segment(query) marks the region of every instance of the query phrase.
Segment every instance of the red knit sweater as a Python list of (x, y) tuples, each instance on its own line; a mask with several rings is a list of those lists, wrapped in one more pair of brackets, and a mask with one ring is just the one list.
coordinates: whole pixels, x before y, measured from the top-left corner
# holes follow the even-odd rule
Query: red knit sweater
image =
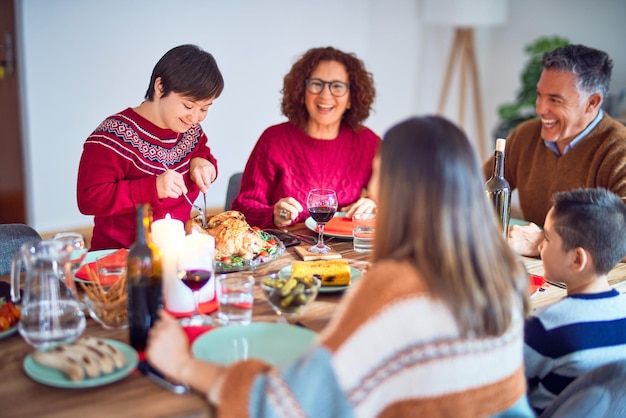
[(348, 205), (356, 201), (367, 186), (372, 172), (372, 161), (382, 140), (367, 127), (355, 133), (349, 127), (342, 125), (338, 136), (333, 140), (321, 140), (313, 138), (289, 122), (267, 128), (261, 136), (248, 159), (243, 176), (239, 194), (233, 203), (232, 208), (243, 212), (250, 224), (264, 228), (273, 226), (273, 205), (283, 197), (295, 197), (305, 209), (294, 222), (303, 222), (309, 215), (306, 209), (306, 200), (309, 190), (313, 188), (330, 188), (336, 191), (340, 207)]
[(158, 127), (138, 114), (130, 107), (102, 122), (85, 141), (79, 167), (77, 185), (77, 199), (79, 210), (86, 215), (94, 215), (94, 225), (91, 250), (114, 248), (128, 248), (135, 240), (136, 221), (135, 208), (137, 204), (148, 203), (152, 206), (154, 219), (162, 219), (167, 214), (184, 222), (189, 219), (191, 206), (182, 196), (177, 199), (167, 198), (162, 200), (157, 197), (156, 176), (164, 172), (166, 167), (184, 175), (189, 199), (193, 202), (199, 194), (199, 189), (189, 177), (189, 162), (194, 157), (207, 158), (217, 169), (217, 162), (207, 145), (207, 138), (199, 124), (182, 134)]

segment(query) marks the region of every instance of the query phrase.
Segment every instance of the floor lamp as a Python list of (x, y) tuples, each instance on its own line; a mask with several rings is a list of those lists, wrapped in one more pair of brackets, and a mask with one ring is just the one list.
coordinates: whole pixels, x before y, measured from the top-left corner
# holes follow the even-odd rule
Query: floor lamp
[(470, 87), (473, 94), (474, 112), (479, 145), (483, 152), (487, 144), (487, 139), (485, 135), (481, 93), (477, 61), (475, 51), (474, 28), (505, 24), (508, 8), (507, 0), (422, 0), (422, 6), (421, 11), (424, 22), (428, 24), (450, 26), (454, 27), (454, 37), (447, 64), (444, 79), (438, 104), (438, 113), (443, 114), (450, 91), (455, 67), (458, 63), (459, 92), (458, 97), (458, 123), (465, 130), (465, 122), (466, 92)]

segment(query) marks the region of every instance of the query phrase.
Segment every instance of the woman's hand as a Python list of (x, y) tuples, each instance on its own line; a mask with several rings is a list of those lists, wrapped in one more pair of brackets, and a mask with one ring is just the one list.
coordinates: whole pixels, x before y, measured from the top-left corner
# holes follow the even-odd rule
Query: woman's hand
[(509, 235), (508, 240), (509, 244), (519, 255), (531, 257), (539, 256), (539, 245), (544, 238), (544, 234), (541, 228), (532, 222), (526, 225), (511, 225), (509, 229)]
[(346, 217), (351, 217), (357, 213), (374, 213), (376, 210), (376, 203), (371, 199), (366, 197), (362, 197), (352, 204), (344, 207), (340, 208), (340, 211), (346, 212)]
[(300, 213), (304, 210), (302, 206), (295, 198), (291, 197), (281, 198), (274, 206), (273, 211), (273, 219), (274, 223), (277, 227), (282, 228), (290, 225), (298, 217)]
[(191, 159), (190, 164), (190, 177), (200, 189), (202, 193), (206, 193), (210, 185), (216, 178), (217, 172), (215, 166), (205, 158), (196, 157)]
[(184, 181), (183, 175), (173, 170), (167, 170), (156, 177), (156, 182), (157, 192), (159, 199), (171, 198), (178, 199), (182, 194), (186, 194), (188, 191)]
[(192, 359), (187, 336), (180, 326), (177, 320), (162, 310), (159, 313), (160, 318), (149, 331), (149, 337), (146, 350), (146, 357), (153, 366), (168, 377), (176, 381), (183, 381), (181, 374)]

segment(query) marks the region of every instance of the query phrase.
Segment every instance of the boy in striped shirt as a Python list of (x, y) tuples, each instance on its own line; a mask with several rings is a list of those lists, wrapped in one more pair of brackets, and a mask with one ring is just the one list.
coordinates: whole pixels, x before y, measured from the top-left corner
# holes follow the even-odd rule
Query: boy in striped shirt
[(607, 363), (626, 358), (626, 297), (611, 287), (608, 281), (608, 273), (626, 254), (626, 206), (618, 196), (604, 189), (597, 188), (555, 193), (553, 197), (553, 205), (548, 213), (544, 226), (545, 238), (539, 247), (546, 279), (563, 282), (567, 285), (567, 297), (530, 317), (525, 326), (525, 342), (524, 353), (525, 373), (528, 380), (528, 400), (538, 414), (544, 410), (569, 383), (587, 371)]

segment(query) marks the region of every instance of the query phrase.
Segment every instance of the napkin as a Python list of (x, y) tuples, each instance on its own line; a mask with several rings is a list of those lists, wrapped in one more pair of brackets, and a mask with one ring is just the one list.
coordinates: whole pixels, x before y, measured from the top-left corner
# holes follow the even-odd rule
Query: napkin
[[(96, 271), (96, 264), (95, 259), (93, 262), (87, 263), (81, 266), (75, 274), (77, 278), (88, 281), (90, 280), (89, 276), (87, 272), (87, 265), (92, 271)], [(128, 250), (123, 248), (103, 257), (108, 258), (120, 258), (124, 260), (127, 258)], [(101, 284), (105, 285), (110, 284), (102, 281), (101, 280)]]
[(336, 216), (326, 223), (325, 228), (325, 233), (337, 235), (343, 235), (351, 237), (353, 232), (352, 219), (349, 217)]
[(529, 289), (530, 295), (532, 295), (536, 293), (540, 288), (546, 288), (550, 286), (542, 276), (534, 275), (530, 275), (529, 278)]

